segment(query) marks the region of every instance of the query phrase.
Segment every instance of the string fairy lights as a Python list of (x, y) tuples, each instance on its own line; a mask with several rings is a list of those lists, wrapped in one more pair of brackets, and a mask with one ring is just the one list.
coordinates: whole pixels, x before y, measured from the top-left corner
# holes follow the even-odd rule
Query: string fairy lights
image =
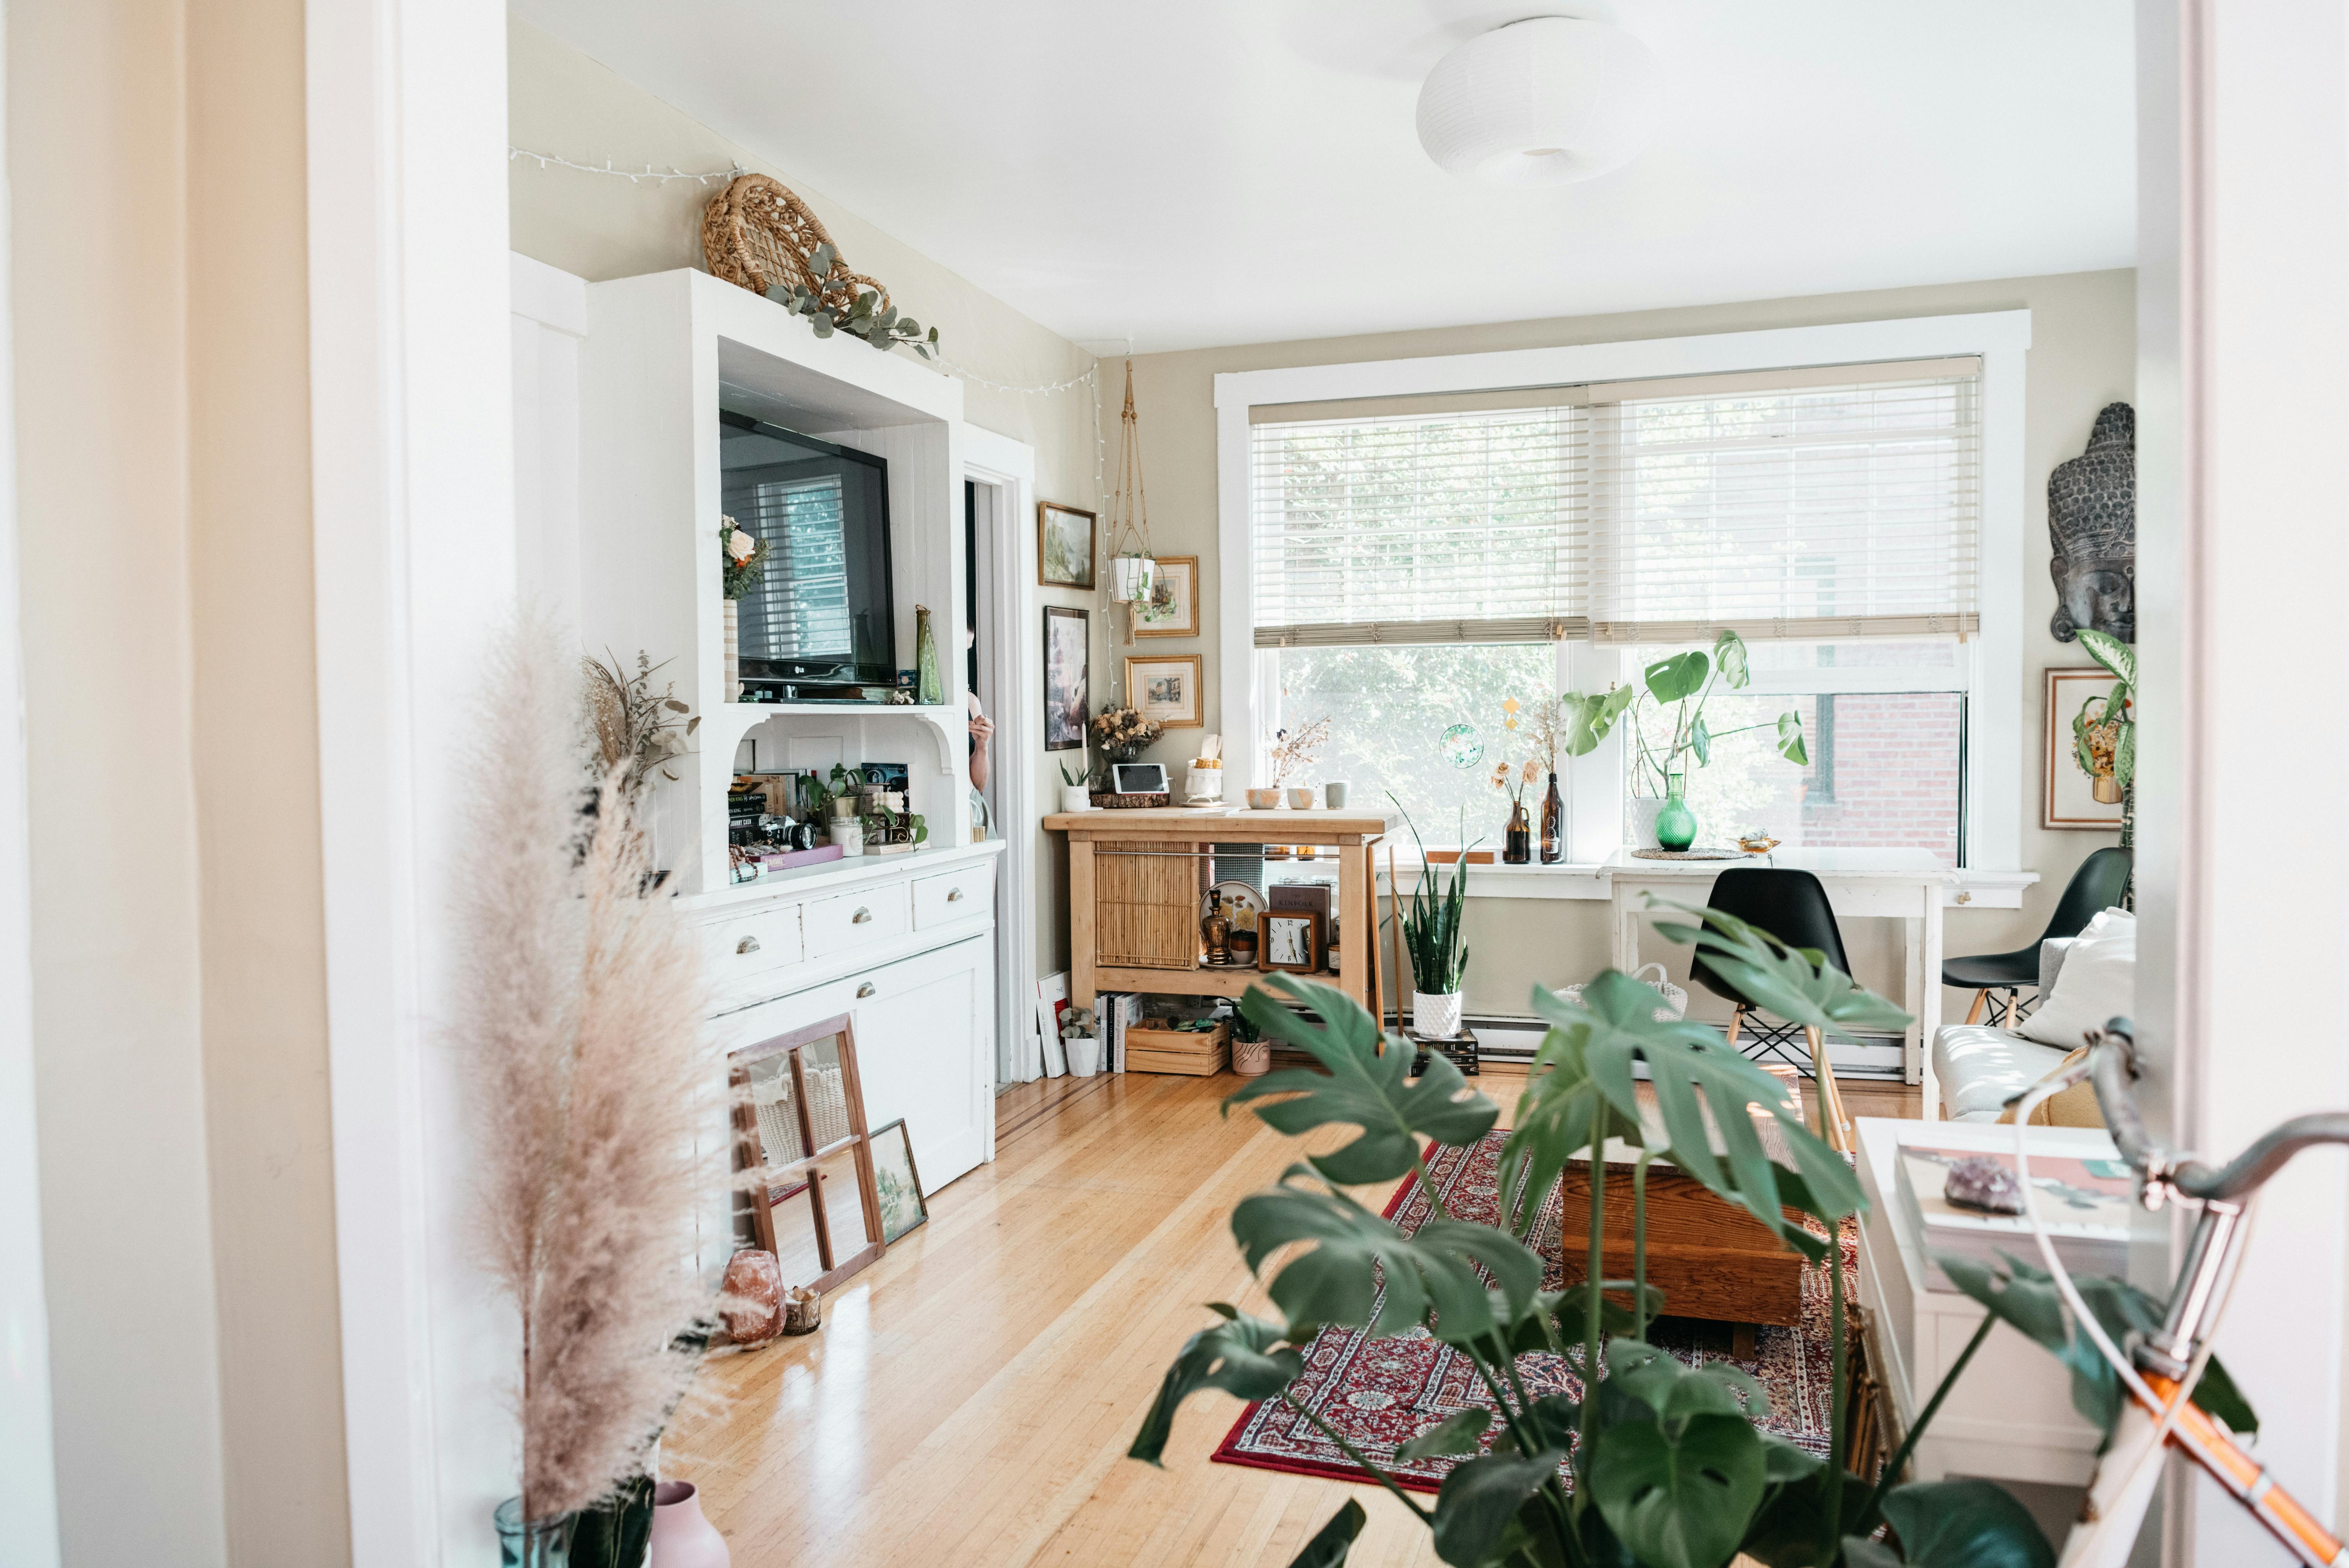
[(727, 181), (749, 171), (738, 163), (729, 170), (695, 173), (676, 170), (673, 166), (665, 170), (657, 170), (647, 163), (640, 171), (616, 167), (608, 160), (601, 167), (575, 162), (557, 156), (509, 145), (509, 162), (525, 159), (535, 161), (541, 169), (555, 167), (593, 174), (616, 176), (635, 182), (649, 181), (663, 185), (672, 181), (692, 181), (702, 185), (713, 180)]

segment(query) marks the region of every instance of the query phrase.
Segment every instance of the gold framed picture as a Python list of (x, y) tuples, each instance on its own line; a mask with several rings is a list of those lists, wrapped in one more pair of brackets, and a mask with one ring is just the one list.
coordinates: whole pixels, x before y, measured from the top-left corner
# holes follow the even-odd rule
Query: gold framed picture
[(1040, 585), (1091, 590), (1095, 584), (1095, 543), (1097, 519), (1093, 512), (1047, 501), (1038, 502), (1038, 579)]
[(1260, 972), (1282, 971), (1314, 974), (1322, 968), (1325, 924), (1320, 913), (1307, 910), (1268, 910), (1257, 917), (1260, 934), (1258, 966)]
[[(2116, 682), (2111, 672), (2094, 666), (2082, 668), (2049, 668), (2045, 672), (2043, 828), (2053, 830), (2117, 831), (2123, 824), (2122, 793), (2113, 775), (2113, 749), (2095, 743), (2105, 731), (2094, 724)], [(2075, 719), (2085, 712), (2092, 722), (2087, 767), (2082, 765), (2082, 744), (2075, 730)]]
[(1199, 655), (1167, 656), (1127, 656), (1124, 661), (1126, 700), (1145, 718), (1156, 720), (1165, 728), (1203, 727), (1202, 660)]
[(1195, 556), (1156, 556), (1147, 608), (1134, 616), (1133, 635), (1137, 638), (1196, 636), (1199, 633), (1198, 583), (1198, 558)]

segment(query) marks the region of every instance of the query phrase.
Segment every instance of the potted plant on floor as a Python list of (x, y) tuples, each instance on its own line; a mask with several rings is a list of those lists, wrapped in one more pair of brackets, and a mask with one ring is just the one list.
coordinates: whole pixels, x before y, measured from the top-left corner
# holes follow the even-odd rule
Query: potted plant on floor
[[(1402, 814), (1411, 829), (1421, 861), (1419, 881), (1406, 907), (1401, 889), (1391, 889), (1393, 919), (1400, 923), (1413, 983), (1413, 1018), (1417, 1032), (1435, 1038), (1454, 1038), (1459, 1036), (1463, 1020), (1464, 969), (1468, 953), (1464, 937), (1464, 886), (1471, 846), (1461, 850), (1448, 891), (1443, 888), (1435, 865), (1432, 863), (1407, 812)], [(1391, 790), (1387, 797), (1402, 812)]]

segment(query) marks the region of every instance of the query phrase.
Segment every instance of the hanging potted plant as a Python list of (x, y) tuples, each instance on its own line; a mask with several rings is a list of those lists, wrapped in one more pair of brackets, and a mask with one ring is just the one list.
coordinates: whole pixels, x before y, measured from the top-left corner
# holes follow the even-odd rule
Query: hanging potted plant
[(739, 625), (738, 601), (761, 581), (771, 546), (747, 532), (730, 516), (723, 516), (719, 532), (723, 608), (724, 683), (727, 702), (739, 701), (743, 689), (740, 676)]
[(1389, 790), (1388, 797), (1411, 829), (1421, 863), (1420, 879), (1407, 907), (1400, 889), (1392, 890), (1392, 916), (1400, 924), (1413, 984), (1413, 1016), (1414, 1028), (1422, 1037), (1456, 1038), (1462, 1027), (1465, 961), (1468, 955), (1464, 927), (1465, 882), (1472, 845), (1462, 848), (1449, 889), (1444, 889), (1408, 814)]
[(1110, 562), (1109, 595), (1112, 602), (1131, 604), (1130, 615), (1138, 620), (1159, 620), (1164, 613), (1153, 601), (1156, 562), (1153, 560), (1148, 527), (1132, 365), (1130, 358), (1125, 366), (1125, 395), (1122, 414), (1120, 472), (1110, 512), (1109, 544)]

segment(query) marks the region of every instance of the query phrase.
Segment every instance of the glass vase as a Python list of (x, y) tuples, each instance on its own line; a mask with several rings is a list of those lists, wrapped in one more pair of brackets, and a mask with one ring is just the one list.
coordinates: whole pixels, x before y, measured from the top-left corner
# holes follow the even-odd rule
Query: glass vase
[(1552, 772), (1547, 775), (1547, 785), (1541, 813), (1539, 851), (1541, 861), (1546, 864), (1557, 863), (1563, 859), (1563, 803), (1556, 774)]
[(944, 702), (942, 676), (929, 612), (926, 607), (916, 605), (916, 656), (917, 684), (916, 700), (923, 705), (938, 705)]
[(1669, 780), (1667, 797), (1656, 818), (1655, 831), (1659, 847), (1666, 851), (1684, 851), (1693, 844), (1698, 831), (1698, 819), (1685, 802), (1683, 777), (1675, 774)]
[(1514, 802), (1506, 828), (1503, 861), (1509, 864), (1526, 864), (1532, 858), (1531, 824), (1524, 803)]
[(522, 1517), (522, 1500), (516, 1496), (498, 1506), (493, 1517), (500, 1544), (500, 1568), (569, 1568), (574, 1536), (579, 1517), (575, 1512), (525, 1523)]

